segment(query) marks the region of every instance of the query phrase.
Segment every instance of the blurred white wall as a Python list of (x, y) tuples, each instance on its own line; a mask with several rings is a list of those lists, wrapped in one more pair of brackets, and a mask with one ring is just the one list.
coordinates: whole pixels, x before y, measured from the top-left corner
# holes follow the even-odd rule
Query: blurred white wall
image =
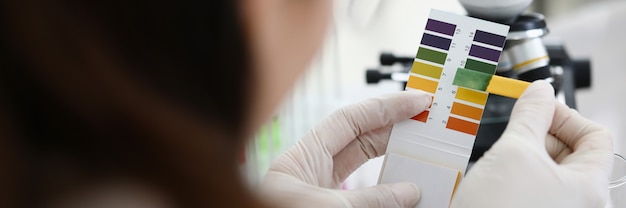
[(541, 7), (542, 11), (539, 11), (549, 16), (560, 16), (569, 14), (576, 10), (586, 7), (591, 6), (595, 4), (607, 2), (618, 2), (624, 0), (534, 0), (534, 5), (540, 7)]

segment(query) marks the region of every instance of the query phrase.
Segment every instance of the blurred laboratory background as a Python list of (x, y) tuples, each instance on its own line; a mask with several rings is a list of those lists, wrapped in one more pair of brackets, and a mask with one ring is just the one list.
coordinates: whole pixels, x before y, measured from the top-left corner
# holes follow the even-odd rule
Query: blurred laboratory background
[[(369, 98), (402, 90), (403, 86), (401, 82), (383, 80), (376, 84), (366, 84), (366, 69), (381, 67), (379, 57), (381, 53), (388, 52), (401, 56), (413, 57), (420, 43), (422, 31), (431, 8), (462, 14), (466, 13), (462, 6), (455, 0), (339, 0), (335, 3), (333, 22), (329, 28), (325, 44), (311, 64), (310, 69), (300, 80), (295, 88), (277, 111), (274, 116), (258, 133), (256, 137), (249, 145), (246, 162), (242, 168), (246, 169), (250, 182), (254, 184), (261, 180), (271, 161), (292, 145), (313, 126), (340, 107)], [(543, 40), (561, 43), (572, 58), (590, 59), (591, 63), (591, 88), (575, 90), (577, 108), (584, 116), (607, 127), (614, 137), (615, 152), (626, 155), (626, 71), (625, 63), (626, 57), (626, 26), (626, 0), (535, 0), (528, 10), (545, 15), (548, 28), (550, 32)], [(376, 185), (383, 159), (377, 158), (365, 164), (346, 180), (345, 188), (350, 189)], [(403, 66), (393, 65), (380, 70), (396, 71)]]

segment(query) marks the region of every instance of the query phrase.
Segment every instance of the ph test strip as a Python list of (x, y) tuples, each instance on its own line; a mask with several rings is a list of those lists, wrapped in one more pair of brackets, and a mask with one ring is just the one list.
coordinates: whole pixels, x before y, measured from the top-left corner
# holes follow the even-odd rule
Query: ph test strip
[[(501, 83), (499, 79), (492, 76), (496, 70), (499, 58), (504, 46), (509, 27), (504, 25), (436, 10), (431, 10), (421, 37), (407, 83), (407, 90), (420, 90), (433, 95), (433, 101), (428, 109), (406, 121), (394, 124), (386, 151), (387, 155), (400, 155), (403, 160), (412, 159), (418, 161), (415, 166), (408, 163), (386, 160), (381, 171), (379, 183), (388, 183), (402, 181), (415, 181), (420, 188), (423, 196), (417, 207), (433, 207), (437, 204), (447, 208), (455, 187), (437, 187), (431, 184), (447, 184), (452, 181), (456, 184), (465, 173), (488, 97), (489, 85)], [(435, 183), (416, 181), (411, 171), (421, 172), (433, 176), (429, 180)], [(437, 174), (444, 170), (453, 171), (449, 174)], [(455, 176), (449, 179), (442, 175)], [(416, 171), (411, 168), (421, 168)], [(403, 164), (400, 168), (396, 164)]]
[(529, 82), (503, 77), (495, 75), (489, 74), (479, 71), (461, 68), (457, 70), (453, 84), (461, 87), (473, 89), (479, 91), (485, 91), (489, 93), (516, 99), (520, 97), (521, 95), (530, 84)]

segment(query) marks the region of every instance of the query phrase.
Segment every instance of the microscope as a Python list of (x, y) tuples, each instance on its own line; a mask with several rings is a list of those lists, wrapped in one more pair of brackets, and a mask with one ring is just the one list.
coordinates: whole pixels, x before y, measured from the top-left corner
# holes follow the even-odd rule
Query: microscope
[[(555, 89), (555, 95), (571, 108), (576, 108), (575, 95), (575, 90), (590, 87), (591, 83), (591, 65), (589, 59), (572, 59), (568, 54), (563, 45), (559, 43), (554, 44), (545, 42), (542, 38), (549, 33), (543, 14), (535, 13), (524, 13), (533, 0), (459, 0), (471, 17), (482, 19), (503, 24), (510, 26), (504, 49), (498, 62), (497, 75), (531, 82), (537, 80), (545, 80), (551, 83)], [(476, 138), (470, 161), (476, 161), (497, 141), (507, 125), (512, 108), (516, 100), (496, 95), (490, 93)], [(382, 67), (365, 71), (367, 84), (375, 84), (383, 80), (391, 80), (403, 82), (403, 90), (406, 83), (406, 78), (414, 61), (414, 57), (400, 57), (390, 53), (382, 53), (379, 60)], [(401, 71), (387, 72), (384, 68), (393, 65), (401, 65)]]

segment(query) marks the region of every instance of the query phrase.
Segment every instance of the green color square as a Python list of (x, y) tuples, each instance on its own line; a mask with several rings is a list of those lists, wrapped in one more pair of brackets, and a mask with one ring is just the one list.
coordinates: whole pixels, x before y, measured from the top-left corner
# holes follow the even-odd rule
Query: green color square
[(467, 59), (465, 66), (465, 68), (489, 74), (494, 74), (496, 70), (496, 65), (486, 63), (472, 59)]
[(459, 68), (456, 73), (453, 83), (455, 85), (467, 88), (481, 91), (485, 91), (491, 79), (492, 75), (490, 74), (462, 68)]
[(416, 58), (440, 64), (444, 64), (446, 60), (447, 54), (442, 52), (436, 51), (433, 50), (420, 47), (417, 53)]

